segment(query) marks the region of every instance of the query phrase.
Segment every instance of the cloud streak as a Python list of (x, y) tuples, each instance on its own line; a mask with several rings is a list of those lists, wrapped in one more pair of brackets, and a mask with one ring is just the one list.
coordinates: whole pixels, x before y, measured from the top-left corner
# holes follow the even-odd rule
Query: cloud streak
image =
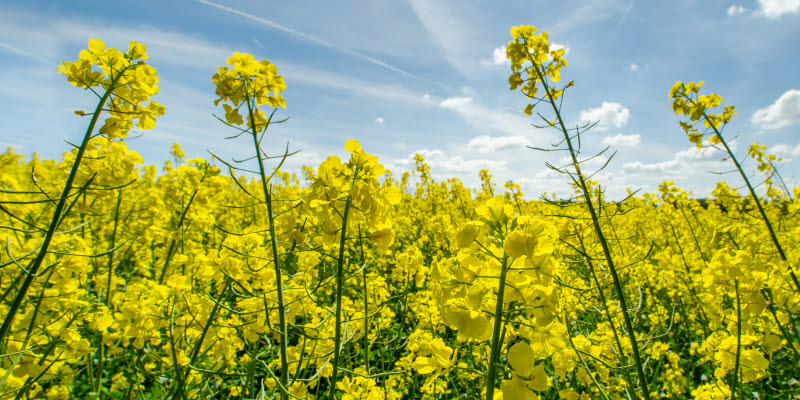
[(27, 51), (22, 50), (2, 42), (0, 42), (0, 48), (4, 49), (13, 53), (29, 58), (34, 59), (43, 63), (52, 65), (56, 63), (49, 59)]
[(439, 107), (454, 111), (475, 130), (482, 133), (501, 133), (511, 137), (519, 137), (523, 136), (529, 139), (529, 143), (538, 146), (543, 146), (552, 141), (555, 136), (549, 131), (532, 128), (530, 122), (520, 113), (513, 113), (503, 110), (486, 106), (477, 102), (471, 97), (450, 97), (440, 102)]
[(363, 60), (408, 77), (423, 81), (428, 81), (415, 75), (382, 61), (355, 51), (346, 47), (332, 43), (317, 37), (285, 26), (269, 20), (226, 6), (221, 5), (207, 0), (195, 0), (196, 2), (210, 6), (251, 20), (299, 38), (307, 40), (327, 48), (332, 49)]

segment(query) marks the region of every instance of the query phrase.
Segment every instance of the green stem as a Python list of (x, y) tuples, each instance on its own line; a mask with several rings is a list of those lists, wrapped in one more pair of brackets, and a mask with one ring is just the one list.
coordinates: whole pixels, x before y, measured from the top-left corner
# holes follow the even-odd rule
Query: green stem
[(118, 195), (118, 199), (115, 210), (115, 216), (113, 229), (111, 239), (111, 250), (109, 253), (108, 265), (107, 266), (108, 272), (105, 301), (105, 304), (110, 307), (111, 286), (113, 267), (113, 262), (115, 253), (114, 249), (116, 245), (116, 236), (118, 228), (119, 216), (119, 212), (122, 199), (122, 191), (120, 191)]
[(739, 382), (739, 373), (741, 350), (741, 330), (742, 326), (741, 315), (741, 302), (739, 290), (739, 282), (737, 278), (734, 281), (735, 286), (737, 321), (737, 341), (735, 359), (735, 363), (732, 377), (733, 381), (731, 387), (731, 395), (730, 399), (734, 400), (736, 397), (737, 386)]
[(582, 173), (569, 133), (564, 123), (559, 110), (555, 103), (551, 91), (541, 70), (541, 66), (534, 61), (529, 55), (533, 63), (533, 67), (542, 83), (547, 94), (548, 99), (556, 115), (561, 131), (564, 135), (577, 176), (579, 185), (592, 220), (594, 230), (602, 247), (607, 264), (613, 280), (615, 291), (619, 299), (625, 325), (632, 349), (635, 364), (643, 396), (646, 400), (650, 400), (650, 396), (637, 341), (629, 313), (625, 296), (609, 246), (601, 227), (597, 213), (591, 199), (584, 175)]
[[(114, 249), (116, 245), (116, 237), (119, 219), (119, 211), (122, 199), (122, 191), (120, 190), (118, 194), (118, 197), (115, 209), (113, 230), (111, 237), (111, 250), (109, 254), (108, 264), (107, 266), (108, 272), (105, 299), (105, 303), (111, 310), (110, 300), (114, 254)], [(101, 331), (98, 340), (99, 349), (98, 372), (97, 387), (94, 389), (98, 396), (98, 399), (102, 398), (102, 390), (100, 390), (104, 373), (105, 345), (103, 342), (103, 335)]]
[(220, 296), (219, 300), (215, 301), (211, 312), (200, 336), (196, 342), (190, 358), (190, 361), (188, 365), (182, 381), (184, 382), (188, 381), (192, 365), (196, 362), (200, 355), (202, 346), (210, 328), (212, 326), (226, 294), (230, 286), (227, 284), (225, 289)]
[[(286, 320), (284, 289), (282, 281), (282, 272), (277, 242), (277, 238), (275, 226), (271, 186), (268, 186), (267, 179), (264, 167), (261, 149), (259, 144), (257, 128), (254, 115), (255, 111), (252, 99), (247, 96), (248, 116), (250, 120), (252, 137), (257, 156), (262, 187), (265, 198), (265, 203), (267, 207), (270, 238), (270, 243), (272, 252), (275, 274), (278, 303), (279, 324), (278, 331), (280, 338), (281, 376), (280, 375), (281, 389), (281, 400), (289, 400), (289, 394), (282, 388), (288, 388), (289, 384), (288, 375), (288, 328)], [(269, 127), (274, 111), (267, 122), (265, 130)]]
[[(369, 367), (370, 345), (368, 331), (369, 333), (369, 310), (367, 274), (367, 270), (364, 266), (362, 270), (364, 305), (364, 349), (365, 353), (364, 358), (364, 365), (367, 375), (370, 375)], [(365, 262), (360, 224), (359, 226), (359, 247), (362, 266)]]
[[(625, 354), (623, 345), (614, 322), (608, 303), (596, 273), (591, 259), (587, 256), (585, 261), (588, 265), (599, 294), (604, 313), (605, 313), (620, 355), (622, 365), (628, 365), (628, 360)], [(625, 379), (630, 389), (627, 391), (632, 399), (637, 400), (638, 398), (635, 392), (632, 379), (629, 371), (626, 367), (623, 371)], [(578, 236), (579, 241), (581, 245), (581, 249), (586, 255), (586, 249), (582, 237)]]
[[(175, 247), (177, 243), (177, 239), (172, 239), (170, 243), (162, 270), (159, 279), (159, 284), (163, 284), (165, 279), (169, 264), (174, 253)], [(193, 191), (193, 192), (186, 207), (183, 210), (177, 226), (176, 230), (180, 230), (184, 222), (189, 209), (191, 206), (199, 190), (197, 189)]]
[(344, 255), (346, 240), (346, 233), (350, 207), (352, 199), (348, 196), (346, 202), (342, 218), (343, 218), (342, 229), (339, 247), (339, 254), (337, 262), (336, 281), (336, 300), (335, 327), (332, 373), (330, 387), (329, 400), (335, 400), (335, 388), (337, 380), (340, 359), (341, 333), (341, 318), (344, 277)]
[(769, 161), (770, 166), (772, 166), (774, 172), (779, 179), (780, 182), (786, 194), (790, 201), (794, 201), (792, 193), (787, 186), (779, 172), (777, 168), (773, 163), (772, 161)]
[(508, 255), (504, 254), (502, 260), (495, 311), (491, 350), (486, 380), (486, 399), (489, 400), (495, 399), (493, 395), (495, 387), (495, 383), (497, 372), (497, 366), (502, 346), (501, 328), (503, 324), (503, 306), (505, 286), (506, 275), (508, 271)]
[(169, 337), (171, 348), (171, 355), (175, 370), (175, 373), (177, 380), (176, 384), (178, 385), (176, 390), (178, 390), (180, 395), (184, 400), (188, 400), (185, 391), (185, 386), (183, 378), (183, 374), (179, 362), (178, 364), (175, 339), (174, 332), (174, 314), (175, 302), (172, 300), (171, 309), (169, 329)]
[(681, 245), (675, 228), (671, 221), (667, 219), (669, 225), (682, 259), (682, 261), (686, 271), (686, 278), (685, 282), (690, 290), (690, 294), (694, 298), (692, 303), (700, 313), (702, 320), (701, 326), (706, 337), (710, 335), (709, 328), (708, 318), (703, 308), (703, 304), (700, 300), (694, 285), (694, 281), (692, 279), (692, 274)]

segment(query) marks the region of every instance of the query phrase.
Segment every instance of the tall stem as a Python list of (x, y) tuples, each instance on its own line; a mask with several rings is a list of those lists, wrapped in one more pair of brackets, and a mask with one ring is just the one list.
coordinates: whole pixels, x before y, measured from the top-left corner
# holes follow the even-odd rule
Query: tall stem
[(578, 181), (586, 206), (590, 214), (595, 233), (602, 247), (606, 262), (612, 277), (615, 291), (619, 299), (627, 334), (630, 341), (635, 364), (640, 382), (639, 383), (644, 399), (650, 400), (650, 396), (636, 337), (631, 320), (624, 292), (606, 239), (601, 226), (586, 183), (585, 177), (581, 171), (579, 162), (567, 129), (562, 118), (540, 66), (529, 54), (536, 73), (543, 85), (549, 101), (556, 115), (562, 133), (568, 146), (574, 169), (575, 168)]
[[(177, 239), (172, 239), (169, 246), (162, 270), (160, 274), (159, 280), (159, 284), (163, 284), (169, 265), (174, 254), (175, 248), (177, 244)], [(176, 229), (176, 230), (180, 230), (185, 220), (185, 218), (198, 192), (198, 189), (195, 189), (192, 194), (186, 206), (183, 210)]]
[[(603, 287), (598, 278), (591, 259), (588, 256), (582, 237), (578, 236), (581, 247), (581, 249), (585, 255), (586, 261), (588, 265), (597, 289), (603, 307), (603, 311), (606, 316), (620, 355), (622, 365), (628, 365), (628, 359), (625, 354), (623, 345), (618, 332), (606, 297), (603, 291)], [(629, 393), (631, 399), (638, 400), (629, 370), (626, 367), (623, 371), (625, 379), (629, 387), (626, 391)]]
[[(281, 385), (281, 400), (289, 400), (289, 393), (284, 389), (288, 387), (288, 329), (286, 320), (286, 316), (284, 292), (282, 281), (282, 272), (277, 242), (277, 238), (274, 220), (274, 216), (271, 186), (268, 186), (267, 179), (263, 163), (262, 153), (258, 138), (258, 133), (254, 115), (255, 111), (252, 99), (248, 96), (247, 100), (248, 114), (250, 121), (252, 138), (257, 155), (260, 177), (268, 213), (268, 220), (270, 236), (270, 242), (272, 253), (275, 272), (278, 303), (280, 345), (281, 369), (280, 381)], [(267, 122), (267, 128), (272, 118), (270, 114), (270, 118)]]
[[(108, 265), (107, 266), (108, 271), (105, 298), (105, 303), (111, 311), (110, 299), (112, 281), (113, 263), (115, 253), (114, 249), (116, 246), (116, 237), (119, 221), (119, 212), (122, 199), (122, 191), (119, 190), (114, 216), (114, 225), (111, 237), (111, 250), (109, 253)], [(103, 334), (101, 331), (98, 338), (99, 349), (98, 376), (96, 392), (98, 393), (98, 399), (102, 398), (103, 391), (98, 389), (101, 387), (104, 374), (105, 348), (105, 344), (103, 342)]]
[(333, 356), (333, 367), (330, 386), (329, 400), (335, 400), (335, 389), (340, 359), (341, 333), (341, 314), (344, 277), (344, 255), (346, 240), (346, 233), (350, 207), (352, 199), (348, 195), (342, 217), (343, 219), (339, 248), (339, 254), (337, 263), (336, 280), (336, 302), (335, 325), (334, 345)]
[(507, 266), (508, 262), (508, 255), (504, 254), (501, 265), (501, 270), (499, 280), (494, 319), (491, 350), (487, 375), (486, 380), (486, 400), (493, 400), (494, 386), (497, 373), (497, 364), (502, 346), (503, 339), (501, 333), (501, 328), (503, 324), (503, 308), (505, 285), (506, 275), (508, 270)]
[(736, 347), (735, 362), (732, 379), (733, 381), (731, 387), (731, 395), (730, 399), (734, 400), (736, 397), (737, 386), (739, 382), (739, 374), (741, 350), (741, 332), (742, 328), (741, 313), (741, 302), (739, 290), (739, 283), (738, 279), (734, 279), (736, 300), (737, 324), (737, 342)]
[[(364, 366), (367, 375), (370, 375), (369, 368), (370, 347), (369, 334), (369, 305), (368, 294), (367, 269), (362, 267), (363, 290), (364, 302), (364, 352), (365, 350), (364, 359)], [(359, 224), (359, 249), (362, 266), (365, 262), (365, 259), (363, 247), (361, 229)]]

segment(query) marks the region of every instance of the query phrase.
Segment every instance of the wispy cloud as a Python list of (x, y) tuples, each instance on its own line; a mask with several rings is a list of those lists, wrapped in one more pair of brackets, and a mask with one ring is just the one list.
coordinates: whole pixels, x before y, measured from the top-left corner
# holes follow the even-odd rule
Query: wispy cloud
[[(86, 26), (94, 26), (94, 35), (104, 38), (107, 44), (126, 43), (132, 37), (136, 37), (139, 42), (146, 44), (150, 59), (159, 64), (164, 63), (179, 67), (203, 71), (213, 71), (227, 59), (234, 49), (224, 44), (216, 43), (184, 33), (164, 30), (149, 26), (130, 27), (98, 23), (80, 19), (52, 19), (47, 27), (37, 27), (26, 22), (32, 15), (20, 14), (18, 15), (0, 15), (0, 34), (13, 31), (23, 37), (46, 36), (50, 45), (58, 47), (76, 44), (86, 45), (82, 38), (89, 35), (81, 30)], [(424, 98), (423, 94), (412, 91), (400, 84), (389, 84), (361, 79), (321, 69), (299, 65), (277, 59), (270, 59), (279, 69), (279, 73), (289, 81), (317, 87), (347, 91), (359, 95), (393, 101), (399, 101), (411, 104), (424, 104), (430, 100)], [(0, 41), (0, 52), (5, 50), (27, 57), (37, 57), (33, 51), (24, 51)], [(40, 57), (39, 61), (52, 65), (53, 71), (57, 63)], [(254, 37), (253, 41), (256, 45), (261, 44)]]
[(620, 29), (624, 23), (624, 22), (631, 10), (634, 4), (634, 0), (630, 0), (629, 4), (628, 5), (620, 19), (612, 35), (611, 41), (613, 42), (615, 39)]
[(608, 136), (602, 139), (602, 144), (605, 145), (619, 147), (634, 147), (638, 146), (641, 142), (641, 135), (637, 134), (627, 135), (620, 133), (613, 136)]
[(399, 84), (388, 84), (364, 80), (336, 73), (284, 62), (282, 66), (281, 73), (287, 81), (293, 81), (314, 86), (338, 90), (344, 90), (358, 95), (386, 100), (405, 102), (414, 105), (427, 105), (431, 100), (430, 96), (409, 89)]
[(344, 53), (406, 76), (411, 78), (427, 81), (415, 75), (387, 63), (366, 55), (340, 45), (335, 44), (310, 34), (299, 31), (260, 17), (229, 7), (225, 6), (206, 0), (194, 0), (197, 2), (240, 16), (252, 20), (261, 24), (286, 33), (312, 42), (322, 46), (328, 48)]
[(520, 113), (514, 113), (479, 103), (472, 97), (451, 97), (440, 102), (439, 107), (453, 110), (478, 132), (483, 133), (500, 133), (514, 137), (526, 136), (535, 146), (543, 146), (550, 142), (553, 138), (552, 132), (533, 128), (528, 120)]
[(468, 148), (479, 153), (491, 153), (503, 150), (518, 150), (531, 145), (530, 140), (523, 136), (514, 136), (492, 137), (483, 135), (474, 138), (469, 141), (467, 145)]
[(772, 153), (781, 157), (794, 156), (800, 156), (800, 143), (793, 147), (789, 145), (785, 144), (779, 144), (774, 146), (769, 149), (770, 153)]
[[(553, 28), (549, 30), (551, 34), (558, 34), (560, 37), (569, 32), (579, 30), (586, 27), (595, 22), (608, 20), (618, 14), (618, 10), (623, 3), (619, 0), (608, 0), (604, 1), (594, 1), (582, 3), (577, 7), (571, 7), (567, 15), (561, 17), (554, 23)], [(621, 17), (618, 27), (625, 20)]]
[(431, 36), (433, 40), (444, 52), (444, 57), (451, 65), (455, 69), (463, 75), (467, 75), (469, 63), (471, 60), (464, 54), (474, 43), (470, 37), (472, 31), (469, 27), (446, 2), (422, 0), (410, 0), (411, 6), (418, 19)]
[(0, 42), (0, 48), (13, 53), (29, 58), (34, 59), (43, 63), (54, 65), (54, 61), (31, 52), (25, 51), (2, 42)]

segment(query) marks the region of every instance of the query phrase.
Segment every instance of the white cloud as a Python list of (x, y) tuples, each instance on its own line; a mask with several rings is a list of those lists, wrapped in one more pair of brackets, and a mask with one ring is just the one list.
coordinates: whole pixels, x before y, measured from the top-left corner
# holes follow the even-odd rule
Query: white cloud
[(445, 108), (456, 109), (465, 105), (467, 105), (473, 102), (473, 98), (469, 97), (451, 97), (453, 98), (448, 98), (442, 101), (438, 106)]
[[(639, 161), (630, 162), (623, 164), (622, 172), (633, 175), (653, 175), (661, 179), (668, 176), (671, 181), (679, 178), (677, 177), (687, 177), (700, 171), (711, 170), (726, 165), (722, 160), (725, 156), (725, 152), (712, 147), (704, 147), (698, 150), (695, 146), (687, 149), (676, 152), (671, 160), (667, 160), (653, 163), (647, 163)], [(735, 149), (735, 142), (728, 143), (734, 151)]]
[(784, 93), (771, 105), (765, 108), (757, 110), (751, 118), (752, 123), (759, 126), (763, 129), (777, 129), (800, 123), (800, 90), (793, 89)]
[(483, 135), (474, 138), (469, 141), (467, 145), (468, 149), (476, 151), (480, 153), (486, 153), (495, 152), (499, 150), (513, 149), (518, 150), (526, 146), (532, 145), (532, 143), (526, 138), (522, 136), (514, 136), (492, 137)]
[[(687, 149), (680, 151), (675, 154), (675, 158), (680, 161), (703, 160), (714, 160), (723, 158), (726, 154), (724, 151), (713, 147), (703, 147), (699, 149), (695, 147), (691, 147)], [(727, 143), (733, 152), (736, 150), (738, 142), (734, 141)]]
[(13, 53), (39, 61), (49, 65), (53, 65), (56, 63), (49, 59), (33, 53), (28, 51), (22, 50), (12, 46), (5, 43), (0, 42), (0, 49), (4, 49)]
[(740, 15), (748, 11), (746, 8), (741, 5), (733, 5), (728, 8), (726, 12), (728, 16), (735, 16)]
[(639, 145), (641, 141), (641, 137), (639, 134), (625, 135), (621, 133), (616, 134), (618, 135), (604, 137), (601, 144), (608, 146), (625, 147), (635, 147)]
[(510, 65), (510, 60), (506, 56), (506, 49), (505, 45), (497, 48), (496, 47), (493, 51), (491, 60), (486, 60), (482, 61), (482, 64), (487, 65), (503, 65), (505, 66)]
[(759, 0), (760, 6), (759, 13), (768, 18), (778, 18), (785, 14), (792, 13), (797, 13), (800, 9), (800, 0)]
[(620, 128), (626, 125), (630, 118), (630, 110), (622, 106), (621, 104), (612, 102), (603, 102), (601, 106), (597, 108), (592, 108), (581, 111), (580, 116), (581, 121), (588, 122), (598, 122), (595, 129), (602, 130), (607, 130), (613, 127)]
[(664, 175), (672, 175), (677, 172), (676, 167), (679, 167), (679, 162), (676, 160), (670, 160), (656, 163), (643, 163), (639, 161), (630, 162), (623, 165), (623, 171), (626, 173), (640, 174), (657, 173)]
[(375, 122), (379, 124), (383, 124), (384, 122), (384, 118), (380, 116), (375, 119)]
[(796, 156), (800, 156), (800, 143), (793, 148), (789, 145), (785, 144), (779, 144), (772, 147), (768, 149), (769, 152), (776, 155), (780, 157)]
[(639, 70), (640, 68), (638, 64), (633, 63), (629, 65), (629, 70), (634, 72)]

